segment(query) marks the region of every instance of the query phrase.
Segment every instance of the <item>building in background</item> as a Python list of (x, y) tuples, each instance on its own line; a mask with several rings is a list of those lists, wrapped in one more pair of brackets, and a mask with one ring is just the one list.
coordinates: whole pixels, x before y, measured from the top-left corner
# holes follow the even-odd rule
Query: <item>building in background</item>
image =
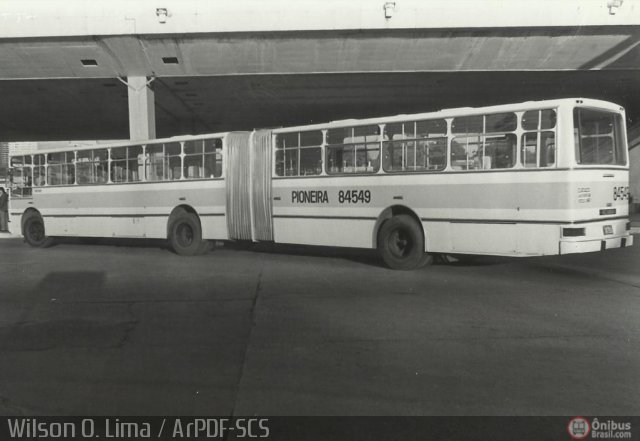
[(5, 142), (0, 142), (0, 185), (4, 185), (6, 183), (8, 167), (9, 143)]

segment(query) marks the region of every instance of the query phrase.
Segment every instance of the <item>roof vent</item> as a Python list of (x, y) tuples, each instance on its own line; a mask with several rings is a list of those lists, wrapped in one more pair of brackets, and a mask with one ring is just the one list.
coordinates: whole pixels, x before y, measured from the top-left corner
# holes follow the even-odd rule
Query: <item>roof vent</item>
[(164, 64), (179, 64), (178, 58), (176, 57), (162, 57), (162, 60)]
[(81, 59), (81, 62), (83, 66), (97, 66), (98, 64), (96, 60), (94, 59)]

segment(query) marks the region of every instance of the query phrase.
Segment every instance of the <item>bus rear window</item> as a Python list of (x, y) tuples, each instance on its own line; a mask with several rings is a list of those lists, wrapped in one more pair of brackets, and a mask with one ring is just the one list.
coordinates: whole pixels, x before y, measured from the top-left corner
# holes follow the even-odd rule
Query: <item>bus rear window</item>
[(576, 163), (584, 165), (626, 165), (626, 150), (625, 141), (622, 131), (622, 125), (621, 116), (616, 113), (598, 110), (582, 108), (574, 108), (574, 135), (576, 158)]

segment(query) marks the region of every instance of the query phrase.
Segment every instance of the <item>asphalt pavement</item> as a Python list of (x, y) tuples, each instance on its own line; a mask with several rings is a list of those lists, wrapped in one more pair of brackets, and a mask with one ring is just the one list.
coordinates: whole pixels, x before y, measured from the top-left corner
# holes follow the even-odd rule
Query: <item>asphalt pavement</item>
[(83, 244), (71, 239), (47, 249), (31, 249), (18, 238), (0, 241), (0, 413), (4, 415), (585, 415), (634, 415), (640, 412), (640, 246), (597, 253), (524, 259), (485, 258), (469, 264), (437, 264), (419, 271), (403, 272), (387, 270), (373, 252), (285, 246), (219, 247), (205, 255), (189, 258), (174, 255), (159, 242), (95, 241)]

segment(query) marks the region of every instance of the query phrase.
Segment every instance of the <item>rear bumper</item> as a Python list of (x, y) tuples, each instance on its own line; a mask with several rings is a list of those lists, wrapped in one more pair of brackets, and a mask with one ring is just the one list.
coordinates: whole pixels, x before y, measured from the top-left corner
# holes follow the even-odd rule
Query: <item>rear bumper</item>
[(560, 240), (560, 254), (568, 254), (601, 251), (607, 249), (628, 247), (633, 245), (633, 235), (629, 234), (628, 235), (608, 238), (594, 240), (574, 241), (576, 240), (566, 241)]

